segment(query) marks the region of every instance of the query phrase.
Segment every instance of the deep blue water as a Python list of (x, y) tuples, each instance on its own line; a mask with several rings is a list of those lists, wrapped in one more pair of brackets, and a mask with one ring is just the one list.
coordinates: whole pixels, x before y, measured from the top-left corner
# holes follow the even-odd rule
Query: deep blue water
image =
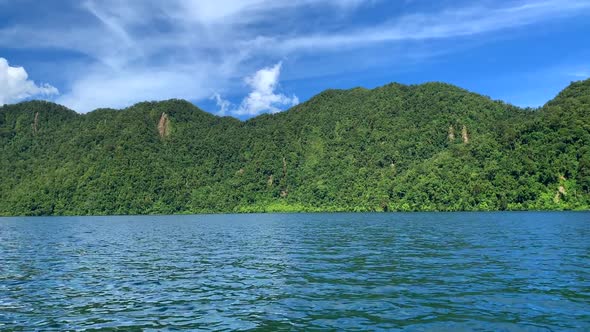
[(428, 330), (436, 331), (479, 330), (487, 331), (538, 330), (590, 330), (590, 213), (436, 213), (392, 214), (301, 214), (12, 218), (0, 218), (0, 330), (74, 330), (112, 328), (167, 330), (172, 328), (215, 330)]

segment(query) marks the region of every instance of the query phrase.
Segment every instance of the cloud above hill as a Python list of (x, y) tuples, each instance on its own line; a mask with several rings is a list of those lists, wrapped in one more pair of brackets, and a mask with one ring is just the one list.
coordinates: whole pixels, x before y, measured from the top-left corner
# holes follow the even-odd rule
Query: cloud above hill
[(220, 95), (216, 92), (213, 96), (219, 109), (218, 115), (255, 116), (264, 113), (275, 113), (279, 112), (285, 107), (295, 106), (299, 103), (299, 99), (294, 95), (290, 97), (282, 93), (277, 92), (282, 64), (282, 61), (273, 66), (260, 69), (254, 74), (245, 78), (244, 80), (251, 90), (238, 107), (234, 107), (229, 101), (222, 99)]
[(37, 85), (34, 81), (28, 79), (28, 75), (26, 71), (23, 67), (14, 67), (10, 66), (7, 60), (0, 57), (0, 105), (16, 102), (30, 97), (55, 95), (58, 94), (58, 90), (54, 87), (48, 84)]

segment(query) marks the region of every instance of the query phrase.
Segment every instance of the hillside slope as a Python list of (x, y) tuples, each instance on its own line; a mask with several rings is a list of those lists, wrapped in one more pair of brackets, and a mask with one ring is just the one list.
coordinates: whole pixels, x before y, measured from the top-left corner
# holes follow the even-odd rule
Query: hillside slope
[(590, 80), (573, 83), (539, 110), (521, 109), (444, 83), (429, 83), (411, 86), (392, 84), (374, 89), (328, 90), (285, 112), (259, 116), (244, 122), (231, 118), (211, 115), (182, 100), (140, 103), (123, 110), (101, 109), (82, 115), (54, 103), (34, 101), (0, 107), (0, 215), (64, 215), (284, 211), (424, 211), (558, 209), (588, 209), (590, 205)]

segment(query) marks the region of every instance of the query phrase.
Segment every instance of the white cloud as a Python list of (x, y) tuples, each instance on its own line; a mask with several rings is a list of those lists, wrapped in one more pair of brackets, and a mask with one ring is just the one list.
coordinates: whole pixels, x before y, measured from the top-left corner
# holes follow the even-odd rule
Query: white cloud
[(171, 1), (172, 5), (167, 7), (166, 11), (174, 16), (186, 21), (198, 22), (202, 24), (211, 24), (223, 22), (238, 23), (245, 23), (261, 19), (264, 13), (275, 12), (279, 12), (300, 7), (323, 6), (329, 6), (339, 9), (353, 9), (365, 3), (373, 3), (377, 0), (276, 0), (272, 1), (264, 0), (218, 0), (214, 1), (204, 0), (177, 0)]
[(229, 115), (229, 111), (230, 111), (232, 105), (230, 101), (223, 99), (219, 93), (214, 93), (211, 97), (210, 99), (216, 101), (216, 105), (219, 107), (219, 111), (217, 113), (218, 115), (223, 116)]
[(275, 113), (281, 111), (280, 107), (289, 107), (299, 104), (299, 99), (295, 96), (289, 97), (283, 94), (274, 92), (277, 88), (282, 64), (280, 61), (276, 65), (258, 70), (254, 75), (246, 78), (245, 82), (253, 89), (242, 102), (239, 107), (234, 113), (237, 115), (247, 115), (251, 116), (260, 114), (266, 112)]
[(276, 50), (288, 53), (300, 50), (338, 50), (344, 47), (362, 47), (379, 43), (384, 43), (452, 38), (476, 35), (534, 24), (544, 20), (553, 19), (579, 14), (585, 10), (590, 9), (590, 1), (585, 0), (566, 2), (558, 0), (534, 1), (522, 1), (511, 6), (497, 7), (475, 6), (463, 8), (455, 8), (435, 13), (425, 14), (418, 13), (402, 16), (392, 21), (377, 25), (340, 33), (303, 35), (290, 38), (280, 37), (259, 38), (256, 44), (263, 47), (269, 45)]
[(221, 98), (220, 94), (214, 94), (213, 99), (216, 100), (217, 105), (220, 109), (218, 115), (226, 115), (229, 113), (239, 116), (254, 116), (263, 113), (276, 113), (281, 111), (286, 108), (299, 104), (299, 98), (294, 95), (290, 97), (276, 91), (279, 85), (279, 80), (282, 64), (283, 63), (279, 62), (273, 66), (260, 69), (254, 74), (245, 78), (244, 81), (251, 89), (250, 93), (245, 97), (237, 108), (232, 108), (231, 103)]
[(0, 105), (17, 102), (27, 98), (42, 95), (46, 96), (58, 94), (58, 90), (53, 86), (46, 84), (36, 85), (33, 81), (28, 79), (28, 75), (23, 67), (12, 67), (5, 58), (0, 57)]
[[(113, 68), (102, 65), (96, 65), (87, 69), (83, 76), (75, 80), (69, 92), (59, 97), (56, 101), (80, 112), (87, 112), (97, 108), (108, 107), (126, 107), (140, 101), (151, 100), (160, 100), (173, 98), (192, 99), (199, 99), (206, 98), (211, 85), (204, 85), (210, 78), (213, 82), (218, 78), (212, 70), (202, 70), (198, 71), (191, 67), (164, 68), (156, 67), (148, 69), (142, 67), (120, 68)], [(215, 68), (204, 64), (204, 68)]]

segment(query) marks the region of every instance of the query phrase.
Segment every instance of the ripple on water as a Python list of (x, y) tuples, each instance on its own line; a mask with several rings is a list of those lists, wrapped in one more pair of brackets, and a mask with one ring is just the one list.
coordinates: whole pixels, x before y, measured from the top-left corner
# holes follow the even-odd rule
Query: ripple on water
[(452, 331), (459, 330), (590, 330), (590, 213), (431, 213), (427, 214), (313, 214), (53, 218), (0, 218), (0, 329), (42, 330), (99, 329), (104, 328), (238, 330), (299, 330), (303, 329)]

